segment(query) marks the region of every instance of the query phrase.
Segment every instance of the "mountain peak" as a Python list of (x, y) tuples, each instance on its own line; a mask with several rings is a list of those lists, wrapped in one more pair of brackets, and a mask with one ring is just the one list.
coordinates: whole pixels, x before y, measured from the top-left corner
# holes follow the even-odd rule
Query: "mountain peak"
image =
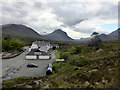
[(17, 37), (24, 37), (37, 38), (42, 38), (42, 36), (36, 32), (36, 31), (31, 28), (21, 24), (4, 24), (6, 25), (2, 25), (2, 30), (3, 34), (12, 36)]
[(47, 35), (45, 35), (43, 36), (47, 39), (58, 41), (72, 41), (73, 39), (68, 36), (66, 32), (60, 29), (57, 29), (51, 33)]
[(54, 31), (63, 31), (61, 29), (57, 29)]
[(68, 34), (64, 31), (60, 29), (56, 29), (56, 30), (52, 32), (58, 34), (63, 34), (67, 35)]

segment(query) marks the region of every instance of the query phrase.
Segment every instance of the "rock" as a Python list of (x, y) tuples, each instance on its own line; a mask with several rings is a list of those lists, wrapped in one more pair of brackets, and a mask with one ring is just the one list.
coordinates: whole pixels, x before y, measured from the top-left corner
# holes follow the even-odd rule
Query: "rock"
[(85, 87), (89, 86), (90, 84), (87, 80), (84, 84)]
[(42, 80), (38, 80), (33, 82), (37, 83), (35, 84), (38, 85), (43, 83), (43, 81)]
[(27, 88), (32, 88), (32, 86), (28, 85), (24, 86)]
[(49, 88), (49, 84), (48, 84), (43, 88)]
[(104, 65), (100, 64), (100, 68), (101, 67)]
[(94, 72), (98, 71), (98, 69), (93, 69), (92, 72)]

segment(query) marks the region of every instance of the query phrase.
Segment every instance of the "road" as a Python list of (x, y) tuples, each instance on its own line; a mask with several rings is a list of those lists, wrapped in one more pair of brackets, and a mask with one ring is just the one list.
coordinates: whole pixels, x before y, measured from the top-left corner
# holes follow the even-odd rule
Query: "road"
[[(53, 50), (52, 54), (52, 58), (49, 60), (25, 60), (25, 56), (28, 51), (28, 47), (27, 50), (20, 55), (14, 58), (10, 59), (3, 59), (2, 62), (2, 80), (5, 80), (19, 77), (26, 76), (42, 76), (46, 75), (47, 66), (49, 63), (53, 63), (55, 60), (55, 53)], [(34, 63), (38, 65), (38, 68), (29, 68), (25, 66), (30, 63)]]

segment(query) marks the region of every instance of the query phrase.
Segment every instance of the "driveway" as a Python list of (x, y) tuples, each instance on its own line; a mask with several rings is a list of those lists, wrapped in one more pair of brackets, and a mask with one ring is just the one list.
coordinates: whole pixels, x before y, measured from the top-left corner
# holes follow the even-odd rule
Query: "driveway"
[[(18, 77), (27, 76), (39, 76), (46, 75), (47, 66), (49, 63), (53, 63), (55, 60), (55, 53), (56, 52), (52, 51), (52, 58), (49, 60), (25, 60), (25, 56), (27, 52), (28, 54), (28, 47), (27, 50), (20, 55), (14, 58), (10, 59), (3, 59), (2, 62), (2, 79), (5, 80), (14, 78)], [(38, 65), (38, 68), (29, 68), (25, 66), (30, 63), (34, 63)]]

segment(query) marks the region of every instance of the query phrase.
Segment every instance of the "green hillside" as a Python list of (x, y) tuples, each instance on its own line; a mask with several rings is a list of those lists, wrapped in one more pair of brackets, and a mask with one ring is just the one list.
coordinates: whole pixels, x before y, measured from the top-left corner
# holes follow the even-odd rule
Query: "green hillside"
[[(33, 77), (22, 77), (14, 79), (11, 79), (3, 82), (3, 88), (118, 88), (118, 62), (119, 58), (118, 55), (119, 51), (118, 46), (118, 42), (116, 41), (113, 41), (109, 42), (102, 42), (97, 50), (96, 49), (95, 47), (89, 47), (87, 43), (83, 44), (69, 43), (61, 43), (57, 42), (60, 46), (60, 48), (56, 51), (58, 51), (56, 54), (58, 59), (59, 58), (64, 58), (65, 60), (65, 62), (56, 62), (56, 60), (53, 64), (55, 70), (54, 71), (52, 75), (50, 75), (42, 77), (37, 76)], [(40, 83), (35, 83), (38, 82)]]

